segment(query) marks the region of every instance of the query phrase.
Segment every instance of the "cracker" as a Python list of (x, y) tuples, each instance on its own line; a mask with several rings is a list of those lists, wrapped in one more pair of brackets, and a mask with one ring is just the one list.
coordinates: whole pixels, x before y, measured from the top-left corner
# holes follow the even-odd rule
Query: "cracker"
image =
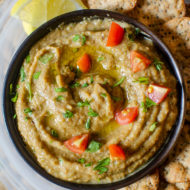
[(131, 184), (131, 185), (121, 189), (119, 190), (156, 190), (158, 189), (159, 181), (159, 173), (157, 169), (155, 172), (150, 175), (149, 175), (145, 177), (133, 184)]
[(103, 9), (115, 11), (119, 12), (124, 13), (131, 10), (136, 6), (137, 0), (84, 0), (86, 5), (87, 5), (88, 8), (93, 9)]
[(151, 29), (155, 31), (159, 31), (160, 26), (165, 22), (166, 22), (174, 18), (182, 17), (185, 16), (186, 10), (184, 0), (169, 0), (165, 1), (161, 0), (138, 0), (136, 7), (133, 10), (128, 13), (128, 15), (136, 19), (141, 22), (147, 26)]
[[(161, 27), (160, 36), (169, 48), (173, 54), (178, 63), (179, 66), (183, 72), (187, 90), (187, 92), (190, 92), (190, 17), (182, 17), (184, 18), (179, 18), (173, 19), (167, 22)], [(189, 122), (190, 120), (190, 93), (187, 93), (187, 111), (186, 118)]]

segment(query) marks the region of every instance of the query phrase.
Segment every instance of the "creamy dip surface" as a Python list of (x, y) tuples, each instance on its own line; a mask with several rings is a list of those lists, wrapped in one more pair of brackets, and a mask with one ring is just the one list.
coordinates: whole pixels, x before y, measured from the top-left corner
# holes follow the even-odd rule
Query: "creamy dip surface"
[[(166, 139), (168, 133), (175, 123), (177, 114), (177, 105), (176, 80), (166, 67), (162, 59), (155, 49), (153, 43), (149, 40), (138, 36), (139, 30), (126, 23), (120, 23), (116, 21), (125, 31), (122, 41), (117, 45), (113, 47), (106, 46), (109, 33), (109, 28), (112, 23), (112, 19), (89, 19), (77, 23), (73, 23), (66, 25), (62, 24), (38, 42), (32, 47), (21, 68), (17, 91), (18, 97), (15, 105), (18, 127), (22, 137), (37, 161), (49, 174), (61, 179), (78, 183), (107, 183), (119, 180), (123, 178), (148, 161), (158, 150)], [(131, 51), (139, 52), (152, 62), (147, 67), (137, 72), (132, 72), (131, 61)], [(164, 97), (159, 103), (151, 100), (151, 94), (153, 89), (150, 84), (160, 85), (170, 89)], [(91, 67), (87, 72), (81, 72), (77, 65), (78, 60), (86, 53), (90, 58)], [(130, 110), (125, 110), (122, 112), (122, 109), (136, 107), (136, 114), (133, 118), (129, 118)], [(126, 115), (128, 120), (124, 122), (122, 117), (118, 118), (123, 122), (117, 120), (119, 110), (123, 115), (124, 119)], [(110, 145), (115, 145), (120, 148), (112, 149), (111, 151)], [(78, 137), (71, 142), (67, 140)], [(136, 63), (140, 60), (137, 58)], [(80, 147), (83, 146), (83, 151)]]

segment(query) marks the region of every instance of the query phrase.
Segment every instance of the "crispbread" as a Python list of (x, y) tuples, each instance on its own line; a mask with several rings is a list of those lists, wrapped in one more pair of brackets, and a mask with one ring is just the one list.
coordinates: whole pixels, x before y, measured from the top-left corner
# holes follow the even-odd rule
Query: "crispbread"
[[(190, 92), (190, 17), (185, 17), (181, 18), (176, 18), (171, 20), (167, 22), (161, 27), (160, 36), (167, 45), (173, 54), (178, 63), (178, 64), (183, 72), (185, 81), (186, 83), (187, 92)], [(190, 121), (190, 93), (187, 93), (187, 110), (186, 119)]]
[(174, 18), (181, 17), (185, 16), (186, 9), (185, 5), (184, 0), (169, 0), (165, 1), (161, 0), (138, 0), (136, 7), (133, 10), (126, 14), (136, 19), (147, 26), (151, 29), (155, 31), (159, 31), (160, 25), (164, 24), (163, 23), (168, 21)]
[(119, 12), (124, 13), (131, 10), (135, 7), (137, 0), (84, 0), (84, 2), (87, 6), (88, 8), (93, 9), (103, 9), (115, 11)]
[(120, 189), (121, 190), (156, 190), (158, 189), (159, 181), (159, 173), (157, 169), (155, 172), (150, 175), (149, 175), (145, 177), (133, 184), (124, 188)]

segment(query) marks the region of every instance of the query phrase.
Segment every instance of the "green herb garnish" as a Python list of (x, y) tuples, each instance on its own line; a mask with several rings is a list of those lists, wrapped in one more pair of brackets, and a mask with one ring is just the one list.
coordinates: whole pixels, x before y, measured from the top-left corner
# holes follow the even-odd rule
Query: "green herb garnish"
[(104, 60), (104, 58), (105, 57), (101, 56), (97, 58), (97, 61), (100, 62)]
[(117, 102), (122, 100), (121, 99), (120, 97), (112, 96), (111, 97), (112, 99)]
[(162, 70), (162, 66), (164, 63), (163, 62), (158, 60), (159, 59), (155, 59), (153, 63), (158, 71)]
[(139, 28), (135, 28), (135, 34), (136, 36), (140, 34), (141, 30)]
[(141, 108), (143, 108), (143, 112), (147, 112), (150, 107), (157, 105), (157, 104), (150, 99), (148, 98), (146, 98), (146, 101), (141, 103)]
[(149, 78), (145, 77), (140, 77), (136, 80), (132, 82), (134, 82), (144, 84), (148, 84), (149, 82)]
[(9, 87), (9, 90), (11, 91), (9, 91), (11, 96), (12, 94), (13, 96), (13, 84), (11, 83)]
[(90, 153), (96, 152), (101, 148), (102, 144), (96, 141), (92, 140), (89, 144), (87, 150), (85, 151), (92, 152)]
[(68, 91), (68, 89), (63, 87), (59, 87), (61, 88), (55, 88), (55, 92), (64, 92)]
[(85, 127), (88, 131), (90, 129), (91, 121), (91, 120), (92, 119), (88, 118), (85, 125)]
[(80, 85), (80, 83), (76, 82), (70, 85), (71, 88), (79, 87)]
[(82, 40), (82, 44), (83, 46), (86, 42), (86, 37), (83, 35), (81, 35)]
[(26, 55), (28, 56), (25, 58), (27, 64), (30, 63), (31, 58), (30, 55)]
[(88, 83), (84, 83), (82, 86), (82, 88), (88, 87), (90, 85)]
[(150, 126), (149, 131), (152, 132), (156, 129), (157, 125), (158, 122), (155, 122)]
[(83, 46), (86, 42), (86, 37), (83, 35), (76, 34), (73, 38), (72, 40), (75, 42), (79, 41), (83, 42), (82, 43)]
[(34, 79), (38, 79), (41, 73), (41, 71), (34, 73), (33, 78)]
[(96, 112), (90, 107), (89, 108), (88, 116), (95, 117), (97, 117), (99, 114)]
[(16, 119), (17, 116), (16, 113), (13, 115), (13, 119)]
[(91, 75), (90, 83), (92, 84), (94, 82), (93, 77), (93, 75)]
[(29, 108), (25, 108), (24, 111), (25, 114), (30, 114), (28, 115), (32, 114), (32, 110)]
[(78, 158), (78, 162), (84, 164), (85, 163), (85, 159), (84, 158), (80, 158), (79, 160)]
[(104, 173), (108, 171), (108, 167), (107, 169), (106, 165), (107, 167), (110, 163), (110, 158), (106, 158), (104, 159), (100, 161), (99, 161), (98, 165), (93, 169), (99, 172), (99, 174), (100, 174)]
[(17, 92), (13, 98), (11, 98), (11, 100), (14, 104), (17, 100), (18, 98), (18, 93)]
[(64, 118), (69, 118), (73, 117), (74, 114), (70, 111), (65, 111), (67, 112), (63, 113)]
[(44, 64), (50, 63), (48, 62), (55, 56), (51, 53), (48, 54), (48, 53), (44, 55), (39, 58), (40, 62)]
[(26, 76), (23, 65), (20, 70), (21, 82), (23, 82), (25, 80)]
[(28, 82), (26, 85), (27, 88), (29, 93), (29, 99), (31, 102), (32, 98), (33, 95), (32, 94), (31, 84)]
[(80, 40), (80, 35), (78, 34), (76, 34), (73, 38), (72, 40), (75, 42)]
[(65, 98), (61, 95), (56, 98), (56, 99), (59, 103), (59, 101), (63, 101), (64, 99)]
[(123, 77), (117, 82), (113, 85), (113, 88), (117, 86), (122, 84), (124, 81), (126, 77), (125, 76)]
[(52, 129), (51, 130), (51, 134), (52, 136), (57, 138), (58, 136), (58, 134), (56, 130)]
[(106, 93), (102, 93), (99, 95), (105, 98), (107, 97)]
[(80, 107), (89, 106), (90, 104), (90, 102), (86, 100), (87, 101), (83, 102), (82, 101), (77, 103), (77, 106)]
[(88, 167), (92, 165), (92, 163), (89, 163), (85, 164), (85, 167)]

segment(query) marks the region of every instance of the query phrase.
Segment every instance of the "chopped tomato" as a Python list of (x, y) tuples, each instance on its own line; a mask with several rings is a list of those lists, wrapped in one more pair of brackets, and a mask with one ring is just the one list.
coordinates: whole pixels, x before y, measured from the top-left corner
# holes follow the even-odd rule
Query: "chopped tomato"
[(109, 32), (109, 33), (106, 46), (112, 47), (117, 45), (120, 44), (124, 36), (124, 29), (118, 24), (114, 22), (112, 22)]
[(109, 145), (109, 150), (111, 158), (112, 159), (116, 158), (115, 159), (125, 160), (126, 158), (125, 153), (122, 148), (118, 145), (114, 144), (110, 144), (112, 145)]
[(77, 153), (81, 154), (86, 150), (89, 138), (89, 134), (84, 134), (82, 135), (81, 135), (73, 137), (70, 139), (64, 142), (64, 145), (71, 151), (75, 153)]
[(148, 97), (156, 103), (158, 104), (162, 102), (167, 96), (171, 90), (172, 89), (163, 86), (152, 84), (150, 84), (147, 91), (148, 95)]
[(90, 72), (89, 71), (91, 67), (91, 61), (90, 56), (86, 53), (78, 60), (77, 64), (80, 70), (84, 73)]
[(151, 60), (150, 60), (141, 54), (136, 51), (132, 51), (130, 54), (130, 59), (132, 70), (134, 73), (140, 71), (144, 70), (151, 64)]
[(134, 121), (138, 115), (138, 107), (128, 107), (130, 108), (126, 108), (121, 111), (116, 112), (115, 115), (115, 120), (121, 125), (125, 125), (130, 123)]

